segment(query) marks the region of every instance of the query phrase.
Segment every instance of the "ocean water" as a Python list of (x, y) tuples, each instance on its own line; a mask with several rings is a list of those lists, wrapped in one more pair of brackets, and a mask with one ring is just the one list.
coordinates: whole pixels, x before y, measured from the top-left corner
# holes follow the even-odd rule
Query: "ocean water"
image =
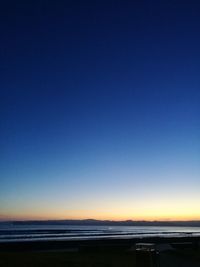
[(111, 239), (120, 238), (143, 237), (151, 237), (158, 236), (167, 237), (174, 236), (172, 237), (185, 236), (200, 236), (200, 227), (184, 227), (162, 226), (98, 226), (94, 225), (90, 226), (70, 225), (29, 225), (18, 225), (7, 224), (3, 225), (0, 225), (0, 242), (7, 242), (39, 240), (73, 240), (96, 239)]

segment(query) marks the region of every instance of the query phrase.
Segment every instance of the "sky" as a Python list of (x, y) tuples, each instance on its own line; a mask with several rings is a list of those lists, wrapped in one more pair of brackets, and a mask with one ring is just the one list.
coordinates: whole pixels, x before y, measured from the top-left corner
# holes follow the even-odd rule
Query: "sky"
[(0, 99), (0, 220), (65, 219), (82, 219), (86, 218), (120, 220), (200, 220), (200, 90), (200, 33), (200, 3), (196, 1), (147, 1), (105, 0), (83, 1), (39, 1), (2, 1), (0, 11), (0, 27), (1, 37), (0, 60), (1, 64)]

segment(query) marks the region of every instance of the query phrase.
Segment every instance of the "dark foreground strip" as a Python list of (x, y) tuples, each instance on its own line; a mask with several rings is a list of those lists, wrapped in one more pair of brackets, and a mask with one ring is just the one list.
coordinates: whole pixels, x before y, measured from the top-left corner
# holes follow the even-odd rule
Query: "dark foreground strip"
[(137, 243), (141, 242), (148, 243), (157, 243), (155, 244), (164, 243), (173, 244), (173, 246), (178, 246), (181, 244), (184, 248), (184, 244), (191, 244), (194, 248), (199, 247), (200, 243), (200, 237), (150, 237), (146, 238), (142, 236), (141, 238), (119, 239), (87, 240), (74, 240), (52, 241), (36, 241), (4, 242), (0, 243), (0, 251), (32, 251), (55, 250), (61, 250), (76, 249), (81, 250), (105, 248), (114, 248), (127, 249), (133, 247)]

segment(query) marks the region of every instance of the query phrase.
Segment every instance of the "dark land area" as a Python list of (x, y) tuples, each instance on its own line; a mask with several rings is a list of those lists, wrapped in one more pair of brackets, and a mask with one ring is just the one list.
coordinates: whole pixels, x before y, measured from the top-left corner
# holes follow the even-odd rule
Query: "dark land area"
[[(117, 250), (113, 248), (109, 250), (105, 249), (94, 251), (44, 251), (12, 252), (0, 252), (0, 267), (18, 267), (16, 266), (24, 267), (30, 266), (31, 267), (36, 266), (40, 267), (47, 266), (51, 267), (55, 266), (62, 267), (60, 266), (76, 267), (80, 266), (89, 267), (121, 267), (119, 266), (128, 267), (152, 266), (150, 265), (142, 265), (139, 263), (137, 263), (137, 256), (135, 251), (131, 251)], [(200, 267), (200, 250), (188, 249), (181, 249), (173, 251), (163, 252), (159, 254), (159, 261), (160, 267)]]
[(105, 266), (135, 266), (135, 258), (133, 253), (117, 252), (113, 250), (108, 252), (73, 252), (55, 251), (47, 252), (14, 252), (0, 253), (0, 266), (4, 267), (19, 266), (24, 267), (31, 266), (29, 267), (36, 266), (40, 267), (45, 266), (67, 266), (71, 267), (80, 266), (90, 267), (92, 266), (96, 267)]
[(73, 267), (77, 266), (92, 267), (115, 267), (124, 266), (130, 267), (155, 266), (153, 265), (142, 265), (141, 262), (145, 257), (149, 257), (149, 252), (142, 254), (136, 250), (135, 244), (139, 242), (152, 243), (157, 245), (164, 244), (170, 245), (170, 249), (165, 249), (157, 254), (156, 259), (160, 267), (200, 267), (200, 237), (190, 237), (174, 238), (151, 238), (129, 239), (117, 239), (95, 240), (86, 240), (82, 241), (78, 240), (74, 241), (35, 241), (4, 243), (0, 243), (0, 266), (5, 267), (18, 266), (22, 267), (31, 266), (66, 266)]

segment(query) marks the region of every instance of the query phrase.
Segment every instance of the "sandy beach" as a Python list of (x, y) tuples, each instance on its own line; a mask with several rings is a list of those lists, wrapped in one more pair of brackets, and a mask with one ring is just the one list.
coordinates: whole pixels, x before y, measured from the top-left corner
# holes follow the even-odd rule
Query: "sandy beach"
[(200, 241), (199, 237), (187, 238), (154, 238), (132, 239), (99, 240), (75, 241), (59, 241), (25, 242), (10, 242), (0, 244), (0, 266), (4, 267), (17, 266), (70, 266), (91, 266), (95, 267), (100, 266), (112, 267), (125, 266), (139, 266), (137, 267), (144, 266), (137, 260), (138, 255), (135, 249), (135, 244), (141, 242), (159, 244), (170, 244), (171, 249), (167, 249), (160, 252), (157, 259), (161, 267), (173, 266), (178, 267), (200, 267)]

